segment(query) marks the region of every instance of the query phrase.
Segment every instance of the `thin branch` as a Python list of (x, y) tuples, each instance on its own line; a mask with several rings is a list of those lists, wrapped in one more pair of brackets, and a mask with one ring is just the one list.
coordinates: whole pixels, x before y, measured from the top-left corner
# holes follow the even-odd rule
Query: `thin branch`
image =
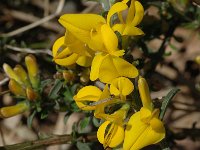
[(52, 56), (52, 54), (51, 50), (47, 49), (33, 49), (35, 50), (28, 48), (22, 48), (9, 45), (5, 45), (5, 48), (7, 48), (14, 51), (21, 52), (30, 53), (35, 54), (40, 53), (47, 54), (51, 56)]
[(8, 33), (1, 34), (0, 36), (5, 37), (9, 37), (14, 36), (23, 32), (27, 31), (40, 25), (54, 18), (60, 14), (64, 6), (64, 4), (65, 0), (59, 0), (59, 3), (57, 9), (55, 13), (45, 17), (40, 20), (37, 21), (21, 28), (15, 30)]
[(4, 78), (4, 79), (0, 81), (0, 86), (4, 85), (5, 84), (9, 81), (9, 78), (8, 77)]
[[(0, 149), (3, 150), (36, 150), (40, 148), (46, 147), (51, 145), (55, 145), (62, 144), (71, 143), (72, 140), (73, 142), (73, 137), (70, 135), (51, 135), (53, 136), (44, 139), (40, 139), (35, 141), (31, 141), (17, 144), (4, 146), (0, 146)], [(78, 141), (88, 142), (93, 141), (97, 141), (96, 133), (94, 134), (87, 135), (85, 134), (80, 136), (77, 140)]]

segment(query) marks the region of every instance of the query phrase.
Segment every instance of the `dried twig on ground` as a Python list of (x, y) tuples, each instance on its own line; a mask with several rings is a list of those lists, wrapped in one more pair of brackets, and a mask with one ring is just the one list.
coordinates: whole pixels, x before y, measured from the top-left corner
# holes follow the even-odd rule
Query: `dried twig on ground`
[(5, 48), (7, 48), (14, 51), (22, 52), (35, 54), (40, 53), (47, 54), (51, 56), (52, 56), (52, 54), (51, 50), (47, 49), (37, 49), (23, 48), (13, 46), (9, 45), (5, 45)]
[(35, 22), (21, 28), (15, 30), (8, 33), (1, 34), (0, 36), (5, 37), (9, 37), (14, 36), (23, 32), (27, 31), (40, 25), (47, 22), (52, 19), (59, 15), (61, 12), (64, 6), (64, 4), (65, 0), (60, 0), (56, 11), (55, 13), (45, 17)]

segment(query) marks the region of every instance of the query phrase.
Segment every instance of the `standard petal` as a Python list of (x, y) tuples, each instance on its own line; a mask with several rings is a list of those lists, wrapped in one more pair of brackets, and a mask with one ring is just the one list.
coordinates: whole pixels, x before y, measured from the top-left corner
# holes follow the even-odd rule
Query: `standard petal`
[(121, 76), (127, 77), (130, 78), (134, 78), (138, 76), (138, 71), (136, 67), (123, 59), (119, 57), (113, 57), (113, 63), (116, 68), (118, 72), (118, 75)]
[(118, 44), (118, 40), (116, 35), (110, 27), (106, 24), (104, 24), (104, 26), (103, 24), (101, 28), (102, 38), (104, 43), (107, 51), (110, 55), (111, 54), (115, 51), (117, 50)]
[(100, 67), (106, 56), (107, 55), (104, 55), (100, 53), (101, 54), (97, 54), (94, 58), (92, 62), (90, 75), (90, 79), (91, 81), (95, 81), (99, 76), (99, 71)]
[(111, 18), (115, 13), (120, 12), (128, 8), (128, 6), (124, 3), (122, 2), (118, 2), (114, 4), (110, 9), (107, 16), (107, 24), (110, 25)]
[(117, 69), (115, 68), (118, 67), (114, 64), (113, 59), (114, 56), (108, 55), (103, 59), (103, 60), (100, 66), (99, 71), (99, 77), (100, 81), (104, 82), (105, 83), (109, 83), (114, 79), (120, 76)]
[(107, 22), (105, 20), (102, 16), (93, 14), (66, 14), (62, 16), (61, 16), (59, 20), (59, 21), (63, 26), (67, 28), (68, 31), (72, 33), (75, 37), (85, 43), (89, 43), (90, 39), (90, 34), (91, 30), (96, 28), (99, 24), (103, 24)]

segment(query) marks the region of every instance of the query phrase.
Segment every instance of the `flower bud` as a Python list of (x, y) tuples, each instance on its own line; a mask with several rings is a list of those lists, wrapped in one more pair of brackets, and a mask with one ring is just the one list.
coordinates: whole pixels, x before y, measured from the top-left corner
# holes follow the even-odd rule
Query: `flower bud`
[(37, 88), (39, 84), (38, 71), (39, 73), (38, 66), (36, 60), (36, 59), (33, 55), (29, 55), (25, 57), (25, 61), (28, 72), (28, 75), (31, 82), (33, 88)]
[(73, 72), (68, 71), (64, 71), (63, 73), (63, 77), (66, 81), (71, 82), (69, 81), (74, 81), (75, 78), (75, 74), (74, 76)]
[(31, 87), (27, 87), (29, 88), (26, 88), (26, 91), (27, 99), (31, 101), (35, 101), (38, 97), (38, 95)]
[(3, 68), (5, 72), (9, 78), (14, 80), (20, 84), (23, 84), (20, 78), (13, 70), (8, 64), (4, 63), (3, 66)]
[(26, 93), (22, 86), (14, 80), (12, 78), (9, 82), (9, 85), (8, 85), (11, 92), (17, 96), (22, 96), (26, 97)]
[(27, 73), (26, 72), (22, 66), (20, 65), (16, 65), (14, 69), (14, 71), (18, 76), (26, 87), (29, 87), (30, 85), (30, 84)]
[(22, 102), (21, 102), (13, 106), (11, 106), (0, 108), (0, 118), (6, 118), (14, 116), (22, 113), (29, 109), (29, 108), (28, 104), (24, 101)]

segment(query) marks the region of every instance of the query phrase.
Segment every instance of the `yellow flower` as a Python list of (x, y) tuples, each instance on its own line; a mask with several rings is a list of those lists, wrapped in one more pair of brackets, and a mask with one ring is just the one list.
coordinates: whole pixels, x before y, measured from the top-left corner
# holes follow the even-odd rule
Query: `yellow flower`
[[(95, 111), (95, 117), (104, 119), (106, 120), (99, 128), (97, 132), (97, 137), (101, 144), (102, 143), (105, 149), (107, 146), (112, 147), (116, 147), (123, 142), (124, 138), (124, 130), (123, 126), (124, 124), (124, 120), (126, 117), (127, 113), (129, 109), (130, 108), (128, 104), (124, 104), (120, 109), (111, 114), (105, 114), (104, 109), (104, 107), (107, 105), (102, 104), (102, 106), (99, 105)], [(104, 112), (97, 112), (99, 107), (103, 108), (102, 111)], [(100, 114), (97, 114), (98, 113)]]
[(123, 142), (124, 136), (124, 129), (123, 127), (109, 121), (105, 121), (99, 128), (97, 132), (97, 137), (100, 143), (102, 143), (105, 149), (108, 147), (112, 147), (110, 148), (116, 147)]
[[(97, 106), (98, 105), (99, 105), (98, 101), (103, 100), (107, 101), (103, 103), (109, 103), (109, 101), (111, 98), (110, 92), (109, 91), (108, 86), (107, 84), (102, 92), (99, 88), (98, 88), (94, 86), (86, 86), (79, 90), (79, 91), (74, 97), (74, 101), (75, 99), (77, 106), (78, 104), (78, 107), (84, 110), (95, 110)], [(97, 104), (92, 104), (95, 103)]]
[(90, 66), (93, 58), (93, 54), (89, 48), (82, 42), (74, 37), (71, 33), (66, 33), (65, 36), (61, 37), (62, 38), (57, 39), (53, 46), (52, 52), (53, 52), (54, 61), (58, 64), (64, 66), (68, 66), (73, 64), (76, 63), (82, 66), (86, 66), (84, 67)]
[(134, 86), (132, 82), (127, 78), (123, 77), (120, 77), (115, 79), (111, 82), (110, 89), (110, 93), (116, 96), (119, 96), (121, 100), (125, 100), (127, 95), (128, 95), (134, 90)]
[(94, 58), (92, 63), (90, 76), (90, 80), (93, 81), (99, 78), (100, 81), (106, 83), (111, 83), (113, 79), (120, 77), (123, 77), (134, 78), (138, 76), (138, 71), (136, 67), (123, 59), (119, 57), (108, 55), (110, 54), (105, 55), (107, 54), (98, 53)]
[(162, 121), (158, 118), (159, 116), (159, 109), (154, 109), (153, 106), (150, 96), (149, 91), (149, 89), (145, 79), (144, 78), (140, 78), (138, 82), (138, 85), (141, 98), (143, 106), (140, 110), (140, 111), (132, 115), (130, 119), (127, 124), (127, 126), (125, 132), (125, 136), (123, 146), (123, 150), (138, 150), (146, 146), (160, 142), (165, 136), (165, 129)]
[[(143, 7), (140, 2), (139, 2), (135, 0), (131, 0), (130, 8), (128, 10), (128, 14), (126, 18), (126, 21), (123, 20), (121, 13), (121, 11), (126, 9), (127, 7), (126, 2), (128, 2), (127, 0), (125, 1), (119, 2), (115, 4), (111, 7), (110, 11), (109, 11), (111, 14), (118, 13), (118, 16), (121, 23), (120, 24), (116, 24), (111, 28), (115, 31), (117, 31), (122, 35), (127, 35), (131, 36), (138, 35), (142, 35), (145, 33), (142, 30), (136, 27), (142, 20), (144, 15), (144, 11)], [(120, 8), (124, 8), (125, 9), (120, 9)]]
[(13, 106), (11, 106), (0, 108), (0, 118), (6, 118), (14, 116), (22, 113), (29, 109), (29, 108), (28, 104), (24, 101), (22, 102), (21, 102)]

